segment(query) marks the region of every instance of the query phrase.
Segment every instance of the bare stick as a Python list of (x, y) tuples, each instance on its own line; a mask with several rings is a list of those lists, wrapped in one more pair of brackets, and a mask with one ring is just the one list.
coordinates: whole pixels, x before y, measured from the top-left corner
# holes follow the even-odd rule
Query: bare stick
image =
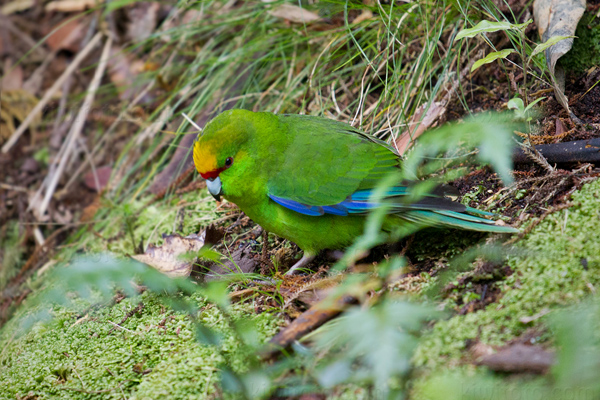
[[(65, 168), (71, 152), (74, 148), (76, 142), (82, 130), (88, 114), (93, 102), (95, 95), (105, 71), (112, 44), (112, 39), (108, 38), (103, 49), (100, 61), (93, 78), (89, 86), (83, 103), (76, 117), (69, 133), (64, 153), (52, 178), (48, 184), (44, 198), (38, 209), (38, 216), (43, 216), (47, 209), (61, 175)], [(92, 44), (96, 37), (89, 42)]]
[(20, 137), (29, 126), (36, 116), (48, 103), (52, 97), (62, 85), (65, 80), (76, 70), (79, 65), (94, 48), (101, 38), (102, 34), (98, 32), (88, 44), (75, 58), (63, 73), (54, 83), (51, 88), (47, 90), (43, 97), (16, 130), (2, 148), (2, 153), (7, 153), (13, 146)]
[(182, 116), (194, 127), (200, 132), (202, 132), (202, 128), (199, 127), (189, 116), (184, 113), (182, 113)]

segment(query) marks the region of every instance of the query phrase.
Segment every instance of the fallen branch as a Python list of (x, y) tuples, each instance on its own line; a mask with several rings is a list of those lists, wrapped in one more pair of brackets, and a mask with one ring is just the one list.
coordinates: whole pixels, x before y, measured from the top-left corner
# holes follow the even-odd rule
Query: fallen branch
[(289, 347), (295, 341), (300, 339), (308, 333), (313, 331), (338, 315), (351, 305), (358, 303), (358, 299), (355, 296), (348, 295), (339, 297), (339, 298), (333, 301), (326, 299), (318, 303), (302, 314), (270, 340), (261, 356), (265, 361), (274, 358), (283, 350)]
[[(536, 145), (536, 150), (550, 163), (555, 164), (584, 162), (589, 163), (596, 163), (600, 162), (600, 138), (593, 139), (574, 141), (552, 144)], [(531, 163), (531, 159), (523, 149), (517, 148), (513, 154), (513, 161), (517, 164)]]
[[(98, 67), (90, 84), (83, 103), (76, 117), (69, 133), (67, 141), (65, 145), (65, 150), (53, 175), (50, 179), (46, 189), (46, 192), (42, 202), (37, 209), (37, 217), (40, 218), (44, 215), (48, 207), (57, 185), (71, 153), (82, 130), (94, 100), (96, 92), (99, 86), (106, 67), (112, 44), (112, 38), (107, 38)], [(31, 205), (35, 202), (35, 198)]]

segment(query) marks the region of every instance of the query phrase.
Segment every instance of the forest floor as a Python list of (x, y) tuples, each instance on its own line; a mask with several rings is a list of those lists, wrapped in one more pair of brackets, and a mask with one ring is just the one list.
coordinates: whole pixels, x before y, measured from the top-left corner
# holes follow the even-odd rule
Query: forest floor
[[(243, 322), (252, 323), (256, 343), (264, 343), (324, 298), (328, 289), (336, 286), (328, 272), (337, 259), (327, 252), (310, 264), (314, 273), (287, 278), (281, 274), (302, 255), (297, 246), (259, 228), (233, 204), (213, 201), (202, 180), (194, 175), (188, 147), (195, 134), (179, 135), (183, 110), (202, 125), (232, 97), (231, 106), (286, 112), (330, 113), (322, 110), (341, 108), (338, 119), (352, 122), (352, 109), (363, 102), (376, 110), (387, 89), (364, 90), (367, 62), (351, 67), (364, 72), (363, 78), (334, 85), (310, 86), (316, 69), (299, 55), (303, 43), (288, 47), (289, 76), (284, 91), (272, 75), (288, 76), (287, 70), (265, 64), (244, 69), (238, 65), (213, 67), (223, 55), (214, 50), (213, 58), (196, 56), (215, 44), (206, 35), (186, 46), (185, 24), (200, 24), (206, 13), (219, 21), (219, 29), (235, 19), (232, 29), (241, 32), (239, 17), (226, 19), (249, 6), (231, 2), (214, 11), (191, 9), (174, 16), (175, 4), (134, 3), (112, 10), (51, 9), (67, 5), (49, 1), (18, 10), (2, 8), (0, 16), (0, 54), (3, 64), (0, 130), (0, 145), (5, 146), (42, 97), (60, 83), (31, 126), (6, 152), (0, 152), (0, 238), (1, 242), (0, 301), (0, 397), (24, 399), (69, 398), (237, 398), (223, 389), (219, 375), (224, 363), (236, 373), (252, 368), (234, 325)], [(452, 182), (463, 204), (502, 215), (504, 222), (522, 230), (510, 239), (470, 232), (427, 229), (393, 245), (376, 247), (360, 264), (376, 266), (399, 252), (407, 260), (402, 275), (385, 289), (445, 309), (445, 316), (425, 327), (414, 352), (407, 387), (411, 398), (507, 398), (525, 385), (538, 394), (557, 387), (556, 378), (560, 311), (593, 296), (600, 285), (600, 195), (599, 168), (592, 163), (549, 164), (532, 157), (514, 167), (514, 183), (507, 188), (489, 167), (469, 166), (469, 173)], [(190, 299), (201, 312), (198, 320), (223, 336), (218, 347), (200, 344), (192, 317), (171, 307), (167, 295), (141, 288), (135, 297), (116, 292), (110, 302), (75, 300), (75, 307), (53, 307), (51, 322), (38, 323), (24, 336), (17, 332), (22, 319), (40, 306), (33, 299), (46, 288), (48, 272), (84, 254), (109, 254), (124, 257), (141, 254), (151, 245), (164, 245), (164, 235), (206, 233), (211, 226), (213, 248), (224, 257), (218, 262), (197, 260), (188, 279), (201, 285), (226, 262), (263, 282), (228, 279), (230, 309), (228, 314), (200, 295)], [(577, 125), (555, 99), (549, 85), (541, 81), (531, 85), (530, 101), (542, 96), (532, 141), (537, 145), (600, 138), (600, 68), (588, 65), (567, 73), (566, 90), (572, 112), (586, 123)], [(460, 120), (472, 112), (502, 111), (524, 81), (518, 70), (492, 62), (460, 82), (460, 95), (451, 97), (436, 125)], [(335, 11), (314, 26), (294, 25), (294, 15), (286, 15), (271, 23), (287, 35), (305, 35), (321, 45), (306, 57), (321, 57), (330, 46), (322, 39), (328, 30), (345, 33), (343, 13)], [(362, 385), (343, 384), (298, 395), (292, 392), (274, 398), (323, 399), (370, 399), (374, 394)], [(451, 262), (483, 243), (507, 241), (501, 261), (477, 260), (458, 270)], [(162, 48), (172, 46), (193, 70), (183, 83), (177, 80), (182, 67)], [(361, 128), (377, 133), (385, 123), (365, 112)], [(346, 19), (375, 18), (359, 8), (350, 10)], [(219, 87), (231, 75), (251, 83), (240, 89), (233, 80)], [(415, 49), (406, 53), (415, 63), (422, 46), (408, 40)], [(88, 54), (72, 73), (64, 73), (84, 51)], [(243, 54), (260, 58), (271, 43)], [(295, 93), (292, 74), (305, 74), (303, 82)], [(190, 94), (203, 91), (211, 93), (197, 102)], [(587, 13), (596, 14), (599, 6), (591, 1)], [(426, 101), (414, 95), (415, 109)], [(85, 95), (94, 92), (91, 104), (85, 104)], [(263, 383), (257, 380), (254, 392), (261, 393)], [(586, 20), (598, 32), (598, 22)], [(75, 128), (82, 115), (86, 124)], [(94, 83), (99, 69), (105, 73)], [(430, 96), (443, 97), (443, 90)]]

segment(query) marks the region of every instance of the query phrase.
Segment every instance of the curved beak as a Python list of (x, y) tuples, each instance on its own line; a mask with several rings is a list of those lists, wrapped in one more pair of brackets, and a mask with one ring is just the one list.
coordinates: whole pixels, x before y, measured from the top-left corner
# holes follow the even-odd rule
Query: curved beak
[(222, 192), (222, 186), (221, 181), (219, 177), (212, 179), (207, 179), (207, 186), (209, 193), (216, 199), (214, 200), (220, 201)]

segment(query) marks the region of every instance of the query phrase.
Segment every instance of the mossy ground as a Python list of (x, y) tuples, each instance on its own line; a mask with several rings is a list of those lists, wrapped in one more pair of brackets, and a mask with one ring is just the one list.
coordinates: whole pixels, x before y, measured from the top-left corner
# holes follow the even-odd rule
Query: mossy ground
[(574, 41), (572, 49), (560, 60), (561, 65), (567, 70), (579, 74), (583, 73), (590, 68), (600, 64), (600, 20), (592, 13), (585, 13), (579, 23), (575, 35), (578, 38)]
[[(452, 381), (458, 379), (468, 379), (477, 369), (484, 372), (484, 368), (477, 368), (470, 363), (467, 347), (470, 340), (478, 340), (491, 346), (500, 346), (518, 337), (530, 328), (543, 333), (536, 339), (543, 342), (552, 340), (551, 332), (548, 332), (547, 319), (556, 311), (582, 300), (595, 292), (600, 284), (600, 237), (598, 230), (600, 219), (600, 180), (586, 185), (572, 196), (572, 207), (550, 215), (523, 239), (516, 244), (517, 249), (526, 250), (524, 255), (507, 257), (507, 263), (515, 272), (502, 282), (502, 297), (495, 303), (488, 305), (485, 309), (463, 315), (457, 315), (436, 323), (432, 330), (424, 336), (414, 357), (415, 365), (420, 366), (423, 377), (416, 387), (434, 388), (437, 379)], [(435, 395), (430, 389), (426, 398), (442, 398), (453, 391), (437, 391)], [(529, 322), (525, 319), (537, 315), (541, 317)], [(434, 378), (429, 382), (427, 377), (441, 375), (445, 378)], [(446, 371), (456, 369), (450, 376)], [(492, 381), (493, 385), (498, 385), (499, 381)], [(549, 311), (548, 316), (541, 316)], [(463, 388), (456, 388), (464, 392)]]
[[(94, 309), (81, 318), (78, 310), (54, 309), (54, 318), (50, 323), (37, 325), (31, 332), (22, 337), (12, 336), (19, 320), (14, 320), (3, 328), (0, 388), (6, 399), (33, 393), (40, 398), (90, 398), (102, 394), (102, 398), (132, 398), (141, 399), (165, 396), (172, 398), (219, 398), (218, 371), (224, 354), (234, 370), (243, 371), (249, 356), (239, 351), (242, 347), (216, 308), (209, 306), (201, 298), (195, 299), (202, 310), (201, 321), (224, 335), (221, 350), (198, 343), (195, 339), (194, 327), (188, 316), (165, 307), (158, 295), (147, 292), (137, 297), (125, 299), (116, 305)], [(551, 214), (516, 245), (521, 255), (507, 254), (507, 265), (515, 272), (500, 282), (502, 296), (484, 309), (464, 315), (455, 315), (437, 323), (423, 337), (413, 359), (418, 368), (415, 397), (436, 397), (430, 390), (438, 380), (466, 379), (484, 368), (472, 366), (467, 349), (468, 340), (477, 340), (493, 346), (502, 345), (533, 328), (546, 333), (538, 338), (541, 342), (553, 340), (544, 316), (524, 324), (520, 319), (533, 316), (547, 309), (552, 311), (577, 302), (594, 292), (600, 284), (600, 236), (596, 234), (600, 219), (600, 181), (594, 181), (574, 194), (570, 208)], [(276, 333), (281, 320), (269, 313), (255, 314), (253, 304), (240, 304), (233, 307), (234, 318), (254, 320), (259, 340), (264, 342)], [(427, 277), (412, 283), (416, 292), (433, 284), (438, 277)], [(162, 213), (147, 207), (139, 215), (139, 221), (156, 222), (152, 215)], [(145, 308), (127, 319), (120, 329), (111, 324), (120, 322), (141, 301)], [(357, 396), (363, 391), (347, 391)], [(448, 370), (454, 370), (450, 379)]]
[[(22, 336), (16, 334), (23, 317), (35, 308), (34, 301), (27, 301), (8, 324), (0, 331), (1, 352), (0, 359), (0, 398), (12, 399), (25, 397), (29, 394), (38, 399), (132, 398), (137, 399), (174, 398), (222, 398), (223, 394), (219, 388), (219, 371), (222, 363), (238, 373), (248, 368), (248, 363), (254, 355), (249, 352), (250, 347), (241, 344), (239, 338), (216, 307), (199, 296), (193, 299), (200, 312), (198, 321), (222, 335), (219, 348), (202, 344), (197, 341), (194, 323), (188, 314), (174, 311), (166, 305), (166, 301), (158, 294), (146, 292), (138, 296), (124, 299), (117, 304), (91, 307), (87, 302), (76, 309), (54, 308), (51, 322), (37, 324), (30, 332)], [(149, 198), (123, 206), (107, 207), (92, 230), (83, 230), (80, 234), (77, 248), (68, 245), (58, 256), (59, 260), (68, 261), (76, 251), (95, 252), (108, 252), (119, 255), (131, 254), (143, 236), (146, 242), (161, 244), (161, 234), (175, 232), (185, 235), (195, 232), (222, 216), (207, 199), (207, 194), (203, 191), (165, 199), (148, 206)], [(253, 302), (233, 304), (230, 313), (234, 321), (252, 321), (256, 343), (264, 343), (276, 333), (283, 320), (276, 315), (268, 312), (257, 314)], [(41, 275), (29, 282), (36, 291), (43, 290), (45, 276)], [(119, 324), (139, 304), (144, 307)]]
[[(15, 322), (3, 330), (3, 348), (0, 364), (0, 391), (2, 399), (24, 398), (29, 394), (38, 399), (126, 398), (137, 399), (178, 398), (221, 398), (218, 372), (223, 362), (234, 371), (244, 371), (250, 355), (240, 350), (242, 346), (219, 310), (199, 298), (195, 300), (202, 310), (199, 321), (223, 335), (220, 350), (213, 346), (202, 345), (196, 341), (195, 328), (189, 316), (166, 308), (158, 295), (148, 292), (134, 298), (128, 298), (111, 307), (100, 307), (81, 316), (76, 310), (54, 309), (54, 319), (49, 323), (36, 325), (32, 331), (21, 337), (12, 337)], [(256, 315), (252, 304), (234, 305), (230, 313), (235, 320), (249, 320), (253, 322), (258, 341), (263, 342), (275, 334), (278, 327), (278, 319), (266, 313)], [(117, 327), (126, 314), (135, 308), (142, 301), (143, 308)]]

